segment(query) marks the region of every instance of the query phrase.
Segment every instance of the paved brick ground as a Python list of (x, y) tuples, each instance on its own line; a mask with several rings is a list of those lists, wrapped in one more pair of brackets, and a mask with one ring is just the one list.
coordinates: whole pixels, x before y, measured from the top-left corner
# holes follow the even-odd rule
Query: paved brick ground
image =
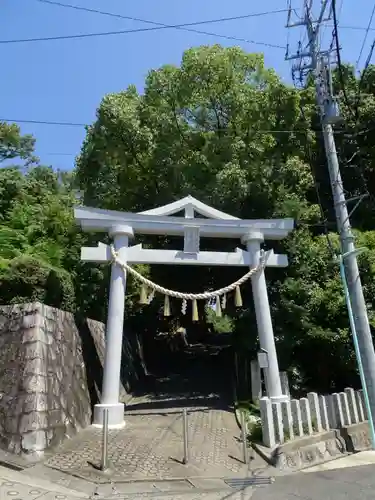
[[(239, 430), (232, 412), (228, 410), (193, 407), (189, 409), (188, 418), (189, 440), (189, 465), (183, 465), (183, 424), (181, 410), (176, 408), (168, 408), (167, 410), (139, 411), (130, 412), (126, 417), (126, 427), (121, 430), (110, 430), (109, 435), (109, 458), (112, 465), (114, 481), (146, 479), (197, 477), (232, 477), (239, 474), (243, 476), (249, 474), (249, 466), (245, 466), (242, 461), (242, 452)], [(75, 438), (66, 442), (45, 462), (46, 466), (74, 474), (86, 479), (100, 482), (103, 477), (94, 467), (100, 464), (102, 431), (92, 427), (83, 431)], [(255, 464), (264, 468), (264, 463), (250, 463), (251, 473), (256, 468)]]

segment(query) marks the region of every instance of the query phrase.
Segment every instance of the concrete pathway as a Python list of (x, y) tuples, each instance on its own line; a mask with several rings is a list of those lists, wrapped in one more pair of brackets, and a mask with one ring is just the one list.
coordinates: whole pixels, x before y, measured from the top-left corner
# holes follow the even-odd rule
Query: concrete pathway
[[(249, 473), (249, 466), (243, 463), (242, 448), (239, 429), (232, 411), (226, 409), (202, 407), (195, 407), (188, 408), (188, 440), (189, 458), (187, 466), (183, 464), (184, 455), (183, 440), (183, 423), (181, 408), (171, 408), (148, 411), (135, 410), (126, 414), (126, 428), (119, 430), (109, 430), (108, 454), (113, 472), (113, 482), (121, 482), (125, 479), (142, 480), (201, 477), (216, 478), (233, 477), (239, 474), (245, 475)], [(74, 438), (63, 443), (45, 462), (46, 466), (89, 480), (101, 482), (101, 477), (96, 468), (100, 465), (102, 434), (101, 429), (91, 427), (82, 431)], [(254, 453), (250, 465), (251, 473), (265, 468), (266, 464)]]

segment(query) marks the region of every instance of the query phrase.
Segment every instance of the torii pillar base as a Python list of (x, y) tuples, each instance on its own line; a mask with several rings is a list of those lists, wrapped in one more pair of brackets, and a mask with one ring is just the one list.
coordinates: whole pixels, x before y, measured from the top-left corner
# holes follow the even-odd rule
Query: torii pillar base
[(107, 404), (97, 404), (94, 406), (93, 425), (97, 427), (103, 427), (104, 417), (104, 411), (108, 409), (108, 428), (113, 429), (117, 429), (125, 427), (124, 412), (124, 403), (109, 403)]

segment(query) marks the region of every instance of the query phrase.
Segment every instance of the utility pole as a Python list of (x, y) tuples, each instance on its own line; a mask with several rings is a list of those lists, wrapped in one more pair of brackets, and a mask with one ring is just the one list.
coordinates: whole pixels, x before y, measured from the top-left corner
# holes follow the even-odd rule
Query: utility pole
[[(358, 266), (357, 255), (360, 250), (356, 250), (347, 207), (347, 202), (355, 200), (346, 200), (338, 161), (332, 124), (339, 120), (338, 102), (333, 95), (330, 70), (332, 47), (324, 51), (319, 45), (319, 33), (322, 22), (330, 20), (332, 12), (332, 0), (322, 0), (319, 15), (314, 19), (312, 12), (313, 0), (304, 0), (303, 14), (295, 23), (291, 24), (293, 9), (289, 9), (287, 27), (304, 26), (307, 32), (308, 42), (305, 49), (300, 44), (296, 54), (289, 56), (287, 47), (286, 60), (297, 60), (298, 64), (294, 66), (293, 71), (299, 70), (301, 83), (307, 74), (311, 72), (315, 82), (317, 103), (320, 113), (324, 143), (335, 209), (338, 230), (340, 237), (342, 257), (345, 265), (345, 274), (353, 316), (355, 331), (352, 333), (357, 335), (360, 355), (359, 366), (363, 365), (364, 378), (368, 395), (370, 410), (369, 418), (374, 422), (375, 416), (375, 353)], [(361, 201), (362, 197), (358, 197), (352, 213)]]

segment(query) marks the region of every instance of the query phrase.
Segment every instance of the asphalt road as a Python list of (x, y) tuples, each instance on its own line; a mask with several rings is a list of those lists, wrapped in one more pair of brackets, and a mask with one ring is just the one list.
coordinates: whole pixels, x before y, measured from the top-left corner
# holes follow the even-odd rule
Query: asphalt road
[(265, 487), (256, 488), (250, 499), (255, 500), (296, 500), (299, 498), (306, 500), (375, 500), (375, 465), (362, 465), (362, 466), (338, 469), (329, 471), (309, 473), (295, 473), (292, 475), (277, 477), (273, 484)]

